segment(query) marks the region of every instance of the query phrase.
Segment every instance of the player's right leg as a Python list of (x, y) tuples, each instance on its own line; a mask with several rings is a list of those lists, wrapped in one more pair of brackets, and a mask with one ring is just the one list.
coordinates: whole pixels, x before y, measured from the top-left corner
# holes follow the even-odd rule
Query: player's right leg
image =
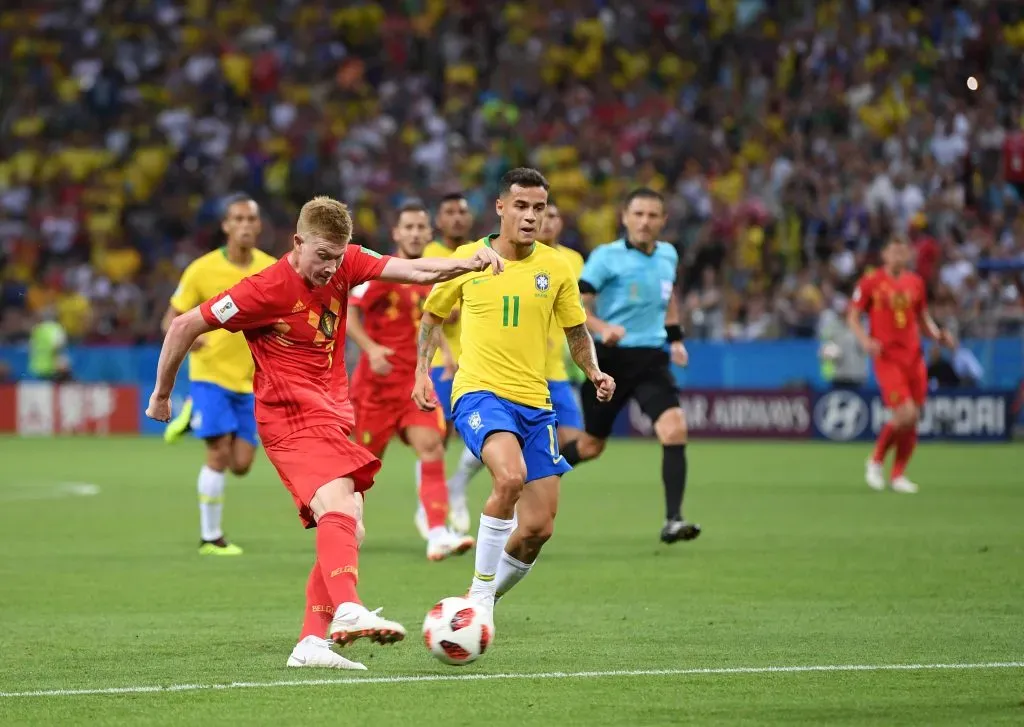
[(558, 507), (560, 477), (571, 469), (559, 450), (555, 429), (556, 415), (551, 411), (518, 406), (517, 413), (524, 431), (523, 456), (527, 470), (526, 483), (516, 508), (516, 524), (501, 556), (495, 581), (496, 599), (499, 599), (524, 578), (532, 568), (542, 548), (552, 535)]
[(316, 527), (317, 564), (334, 611), (328, 630), (329, 639), (343, 645), (360, 638), (368, 638), (379, 643), (390, 643), (405, 638), (405, 629), (399, 623), (382, 618), (379, 609), (371, 612), (362, 605), (357, 592), (360, 527), (362, 512), (362, 492), (370, 487), (381, 463), (373, 455), (347, 438), (347, 432), (336, 426), (313, 426), (265, 446), (266, 453), (294, 498), (305, 527)]
[(206, 382), (191, 382), (191, 394), (193, 409), (191, 427), (194, 435), (206, 441), (206, 461), (199, 474), (197, 484), (199, 506), (201, 538), (199, 549), (200, 555), (241, 555), (242, 549), (226, 540), (222, 527), (223, 508), (226, 488), (226, 473), (231, 467), (233, 441), (239, 425), (228, 391), (217, 385)]

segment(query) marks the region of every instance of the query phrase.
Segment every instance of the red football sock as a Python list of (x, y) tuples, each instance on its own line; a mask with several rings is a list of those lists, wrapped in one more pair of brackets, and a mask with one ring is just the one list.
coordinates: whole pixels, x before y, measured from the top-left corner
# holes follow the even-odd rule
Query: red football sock
[(427, 462), (420, 462), (421, 481), (419, 491), (420, 502), (426, 511), (428, 528), (443, 527), (447, 521), (448, 511), (448, 493), (445, 472), (445, 465), (443, 460)]
[(917, 443), (918, 436), (915, 425), (899, 433), (896, 442), (896, 452), (890, 478), (894, 479), (903, 475), (910, 460)]
[(887, 422), (880, 431), (872, 457), (872, 461), (878, 463), (883, 463), (888, 451), (896, 442), (897, 434), (891, 422)]
[(314, 562), (306, 587), (306, 609), (300, 640), (311, 634), (324, 639), (333, 616), (336, 604), (332, 604), (319, 562)]
[(335, 606), (346, 602), (360, 603), (356, 587), (358, 580), (358, 544), (356, 535), (357, 521), (349, 515), (336, 512), (328, 512), (318, 520), (316, 542), (317, 557), (325, 587), (331, 602)]

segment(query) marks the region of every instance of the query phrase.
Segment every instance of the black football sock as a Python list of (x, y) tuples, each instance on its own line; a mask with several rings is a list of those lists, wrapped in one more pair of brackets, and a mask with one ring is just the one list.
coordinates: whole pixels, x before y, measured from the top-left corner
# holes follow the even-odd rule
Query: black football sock
[(565, 460), (572, 466), (577, 465), (581, 460), (578, 450), (577, 440), (573, 440), (565, 445), (565, 447), (561, 449), (561, 453)]
[(663, 452), (662, 473), (665, 497), (666, 513), (666, 520), (681, 519), (681, 511), (686, 484), (687, 472), (686, 444), (663, 446)]

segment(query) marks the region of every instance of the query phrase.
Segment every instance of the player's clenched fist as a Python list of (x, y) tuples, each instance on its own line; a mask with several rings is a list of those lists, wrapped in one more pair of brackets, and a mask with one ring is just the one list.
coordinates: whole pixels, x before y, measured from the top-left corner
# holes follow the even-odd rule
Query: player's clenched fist
[(616, 385), (614, 379), (610, 376), (600, 371), (595, 371), (588, 377), (595, 387), (598, 402), (609, 402), (614, 394)]
[(412, 393), (412, 399), (419, 409), (423, 411), (432, 411), (436, 409), (437, 403), (436, 397), (431, 379), (428, 374), (417, 372)]
[(500, 274), (504, 269), (504, 259), (489, 247), (484, 246), (478, 249), (469, 261), (473, 271), (483, 271), (491, 267), (493, 274)]
[(149, 404), (145, 413), (148, 418), (162, 422), (169, 422), (171, 418), (171, 406), (169, 397), (161, 396), (154, 392), (150, 398)]

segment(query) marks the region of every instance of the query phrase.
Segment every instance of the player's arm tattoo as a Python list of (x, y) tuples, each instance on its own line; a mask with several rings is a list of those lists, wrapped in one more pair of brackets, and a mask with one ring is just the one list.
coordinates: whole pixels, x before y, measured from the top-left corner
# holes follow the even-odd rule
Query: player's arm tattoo
[(565, 334), (573, 361), (587, 374), (598, 369), (596, 353), (593, 339), (585, 323), (563, 329)]
[(417, 346), (417, 372), (422, 373), (429, 373), (430, 365), (439, 344), (440, 330), (443, 321), (429, 312), (424, 311), (421, 318)]

